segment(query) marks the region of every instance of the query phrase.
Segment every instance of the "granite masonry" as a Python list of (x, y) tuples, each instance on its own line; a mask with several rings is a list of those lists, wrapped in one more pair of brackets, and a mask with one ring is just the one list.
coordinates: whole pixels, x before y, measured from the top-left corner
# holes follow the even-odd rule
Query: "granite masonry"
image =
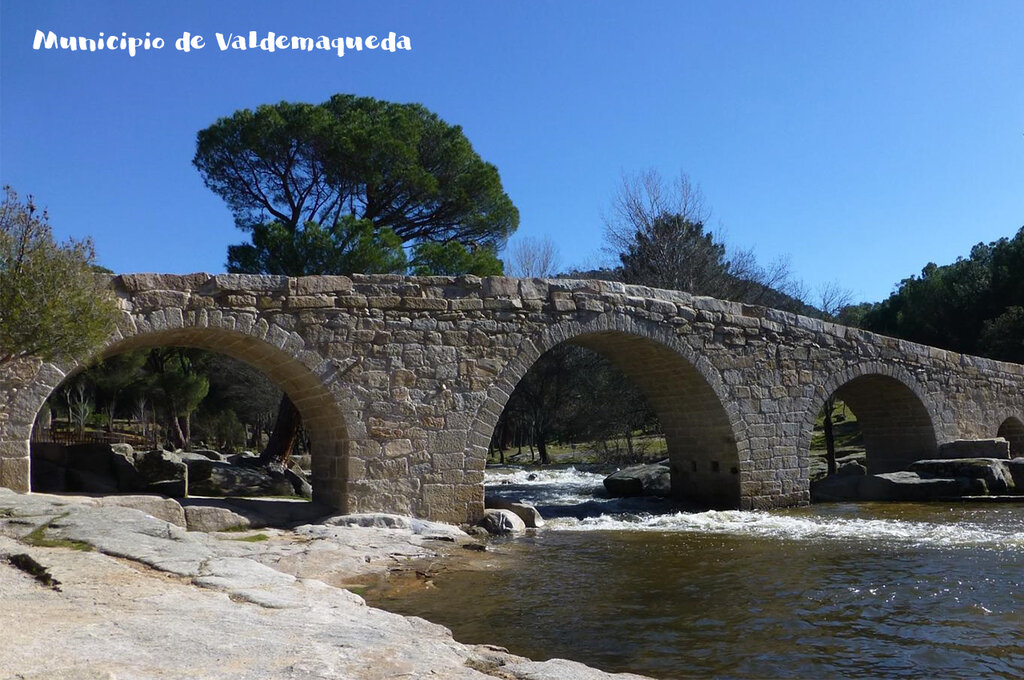
[(291, 278), (281, 276), (126, 274), (110, 279), (124, 314), (99, 354), (64, 365), (22, 360), (0, 373), (0, 487), (29, 491), (30, 433), (42, 403), (66, 377), (93, 359), (137, 348), (176, 345), (215, 350), (248, 362), (280, 385), (298, 406), (311, 439), (314, 498), (345, 512), (389, 512), (451, 522), (480, 519), (484, 511), (483, 476), (488, 442), (508, 395), (537, 358), (560, 343), (575, 343), (605, 355), (638, 385), (660, 417), (668, 441), (673, 493), (713, 508), (767, 508), (806, 503), (809, 498), (809, 446), (814, 419), (826, 398), (836, 392), (860, 418), (871, 473), (901, 469), (914, 460), (935, 457), (939, 445), (954, 440), (1003, 436), (1010, 441), (1011, 455), (1024, 455), (1024, 366), (958, 354), (770, 309), (611, 282), (464, 277), (334, 276)]

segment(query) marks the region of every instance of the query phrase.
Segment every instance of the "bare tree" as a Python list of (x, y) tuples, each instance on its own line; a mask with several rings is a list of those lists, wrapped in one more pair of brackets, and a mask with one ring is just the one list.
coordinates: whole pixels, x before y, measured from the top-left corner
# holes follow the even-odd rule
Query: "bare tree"
[(543, 238), (524, 237), (514, 240), (510, 247), (508, 264), (509, 274), (516, 277), (533, 278), (547, 278), (555, 275), (560, 265), (557, 245), (546, 234)]
[(842, 286), (836, 281), (831, 281), (818, 287), (818, 308), (827, 320), (836, 320), (844, 309), (852, 304), (853, 295), (850, 290)]
[(624, 177), (619, 192), (613, 200), (611, 215), (605, 219), (605, 251), (619, 260), (618, 274), (624, 282), (688, 291), (692, 293), (803, 312), (809, 310), (803, 301), (807, 294), (804, 288), (792, 275), (788, 260), (782, 257), (765, 266), (759, 263), (752, 250), (727, 249), (721, 233), (709, 231), (706, 225), (711, 213), (699, 188), (682, 172), (674, 182), (666, 182), (657, 171), (649, 170), (638, 175)]
[(685, 172), (680, 172), (679, 177), (669, 184), (657, 170), (649, 169), (641, 173), (624, 176), (618, 192), (612, 201), (611, 214), (605, 218), (605, 230), (606, 250), (615, 259), (634, 242), (637, 231), (650, 231), (658, 217), (666, 215), (676, 215), (689, 222), (704, 225), (711, 218), (711, 211), (707, 206), (700, 188), (692, 183)]

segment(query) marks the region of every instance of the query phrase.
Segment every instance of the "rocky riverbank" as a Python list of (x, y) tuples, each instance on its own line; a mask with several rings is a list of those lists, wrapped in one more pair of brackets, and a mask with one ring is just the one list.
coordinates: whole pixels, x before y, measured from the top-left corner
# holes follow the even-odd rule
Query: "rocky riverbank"
[(477, 542), (451, 526), (385, 515), (338, 516), (316, 524), (300, 524), (290, 530), (268, 529), (210, 533), (192, 531), (140, 509), (115, 505), (116, 500), (16, 494), (0, 488), (0, 627), (5, 633), (0, 652), (0, 677), (25, 679), (160, 678), (246, 679), (433, 678), (584, 679), (641, 677), (607, 674), (567, 660), (531, 661), (494, 647), (463, 645), (453, 640), (448, 630), (415, 617), (404, 617), (367, 606), (361, 597), (343, 586), (361, 583), (393, 570), (423, 570), (423, 565), (490, 554), (463, 549)]

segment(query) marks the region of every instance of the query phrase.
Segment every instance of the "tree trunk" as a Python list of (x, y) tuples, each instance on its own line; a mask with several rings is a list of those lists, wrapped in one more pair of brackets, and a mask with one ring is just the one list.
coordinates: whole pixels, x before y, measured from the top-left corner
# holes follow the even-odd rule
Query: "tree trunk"
[(190, 413), (188, 413), (181, 417), (182, 425), (183, 443), (182, 448), (189, 451), (191, 447), (191, 437), (190, 424), (191, 417)]
[(834, 400), (830, 398), (825, 402), (824, 411), (823, 427), (826, 449), (827, 474), (832, 475), (836, 474), (837, 468), (833, 422), (832, 418), (834, 407)]
[(264, 465), (275, 463), (286, 465), (291, 454), (298, 434), (301, 421), (301, 417), (297, 409), (285, 393), (281, 400), (274, 428), (270, 436), (267, 446), (260, 455), (260, 463)]
[(550, 463), (546, 446), (545, 433), (541, 431), (537, 431), (535, 435), (537, 447), (541, 465), (546, 465)]
[(172, 437), (172, 442), (175, 449), (184, 449), (186, 441), (185, 434), (182, 429), (179, 417), (172, 415), (170, 419), (169, 435)]

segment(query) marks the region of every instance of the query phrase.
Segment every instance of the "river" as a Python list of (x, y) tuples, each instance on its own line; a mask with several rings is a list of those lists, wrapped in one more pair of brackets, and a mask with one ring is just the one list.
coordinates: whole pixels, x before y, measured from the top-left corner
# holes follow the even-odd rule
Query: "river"
[(488, 493), (534, 502), (550, 520), (544, 528), (525, 537), (492, 541), (486, 569), (443, 572), (432, 579), (433, 588), (379, 590), (367, 593), (371, 604), (402, 613), (418, 615), (451, 628), (459, 642), (496, 644), (531, 658), (568, 657), (608, 671), (629, 671), (661, 678), (980, 678), (1024, 678), (1024, 504), (830, 504), (768, 512), (723, 511), (680, 512), (660, 501), (594, 499), (603, 476), (569, 469), (530, 474), (513, 471), (488, 475)]

